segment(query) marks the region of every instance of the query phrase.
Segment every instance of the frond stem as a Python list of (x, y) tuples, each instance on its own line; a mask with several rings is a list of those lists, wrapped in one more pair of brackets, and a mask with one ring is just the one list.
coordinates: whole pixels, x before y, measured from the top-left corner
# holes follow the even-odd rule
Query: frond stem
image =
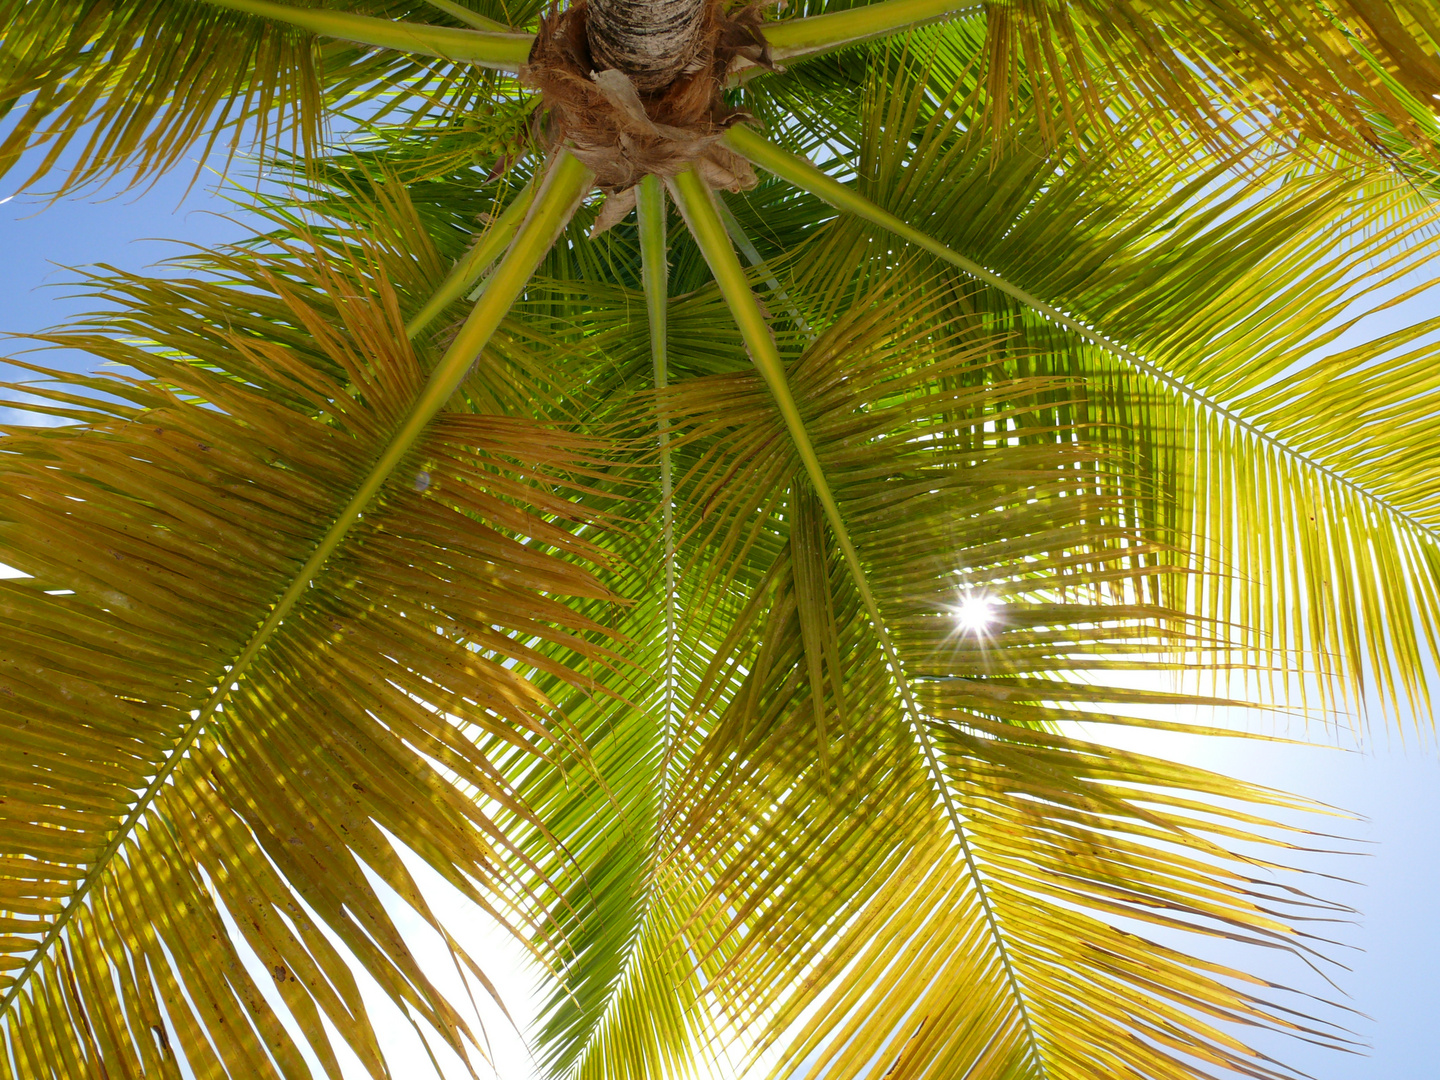
[(993, 908), (937, 752), (927, 730), (927, 720), (917, 702), (825, 472), (788, 383), (783, 361), (716, 209), (709, 188), (692, 168), (678, 175), (669, 183), (693, 236), (709, 264), (754, 363), (769, 388), (810, 481), (822, 505), (901, 696), (913, 732), (943, 804), (974, 886), (1021, 1018), (1034, 1059), (1043, 1076), (1048, 1075), (1028, 1011), (1023, 990), (1012, 963), (999, 921)]
[[(655, 387), (662, 394), (668, 384), (668, 348), (667, 325), (668, 295), (668, 253), (666, 237), (666, 211), (664, 190), (658, 178), (652, 174), (642, 179), (637, 196), (637, 215), (642, 262), (642, 282), (645, 296)], [(665, 575), (665, 685), (664, 706), (666, 731), (665, 750), (665, 770), (669, 769), (672, 753), (671, 745), (675, 684), (676, 584), (673, 521), (673, 481), (670, 443), (670, 423), (662, 401), (657, 408), (658, 439), (660, 452), (662, 526)]]
[(537, 185), (533, 179), (521, 191), (474, 246), (457, 261), (444, 281), (419, 312), (404, 326), (407, 338), (414, 339), (447, 307), (466, 293), (487, 267), (506, 250), (533, 203)]
[(1436, 544), (1440, 544), (1440, 532), (1384, 498), (1275, 436), (1208, 395), (1089, 326), (962, 255), (886, 211), (804, 159), (773, 144), (741, 126), (732, 127), (724, 138), (732, 149), (769, 172), (841, 210), (866, 220), (925, 250), (995, 288), (1150, 377), (1280, 453), (1360, 497), (1394, 519), (1398, 519)]
[(845, 10), (765, 24), (764, 33), (775, 60), (797, 60), (867, 40), (899, 33), (923, 24), (956, 18), (982, 9), (982, 5), (962, 0), (881, 0), (881, 2), (852, 7)]
[(575, 157), (563, 152), (553, 163), (537, 197), (535, 210), (526, 220), (492, 279), (491, 287), (472, 312), (391, 439), (344, 508), (185, 729), (157, 773), (96, 859), (0, 1002), (0, 1015), (4, 1015), (135, 828), (221, 706), (389, 477), (462, 382), (475, 359), (569, 219), (594, 177)]
[(751, 266), (763, 274), (766, 285), (770, 288), (776, 300), (783, 304), (797, 327), (812, 341), (816, 338), (815, 331), (803, 317), (774, 274), (769, 268), (738, 220), (723, 199), (716, 199), (714, 203), (729, 236), (737, 249), (744, 255)]
[(364, 45), (392, 49), (413, 54), (473, 63), (491, 69), (514, 72), (527, 62), (533, 38), (532, 34), (435, 26), (421, 23), (384, 19), (328, 9), (295, 7), (272, 0), (197, 0), (209, 5), (299, 27), (314, 33)]
[(513, 32), (510, 26), (485, 17), (451, 0), (425, 0), (429, 5), (445, 13), (475, 29), (492, 32), (507, 33)]

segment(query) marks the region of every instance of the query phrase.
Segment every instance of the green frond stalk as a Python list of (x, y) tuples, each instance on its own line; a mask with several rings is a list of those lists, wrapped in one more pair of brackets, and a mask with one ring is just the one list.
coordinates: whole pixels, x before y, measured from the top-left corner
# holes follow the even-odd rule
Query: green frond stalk
[(839, 11), (781, 21), (765, 26), (765, 35), (776, 60), (799, 60), (850, 45), (906, 31), (917, 26), (978, 12), (982, 6), (968, 0), (882, 0)]
[(510, 26), (485, 17), (451, 0), (426, 0), (426, 3), (475, 29), (492, 32), (507, 33), (513, 32)]
[[(655, 390), (662, 396), (668, 384), (668, 341), (666, 332), (668, 307), (669, 255), (666, 233), (666, 208), (664, 190), (658, 178), (651, 174), (641, 181), (637, 197), (637, 215), (642, 263), (642, 284), (645, 296)], [(658, 439), (660, 452), (660, 500), (662, 519), (662, 546), (665, 571), (665, 683), (664, 707), (667, 733), (674, 721), (676, 630), (676, 583), (672, 459), (670, 445), (670, 424), (662, 401), (657, 406)], [(668, 768), (670, 753), (667, 735), (666, 763)]]
[(778, 301), (783, 305), (797, 327), (804, 333), (813, 338), (814, 332), (787, 294), (734, 214), (723, 200), (715, 200), (715, 206), (733, 243), (751, 266), (764, 275), (764, 282)]
[(524, 187), (495, 219), (480, 240), (456, 262), (444, 281), (422, 308), (405, 326), (406, 337), (415, 338), (448, 307), (467, 293), (489, 266), (508, 248), (533, 204), (537, 183), (533, 182)]
[(463, 61), (500, 71), (516, 71), (526, 62), (533, 36), (529, 34), (434, 26), (405, 21), (391, 20), (320, 8), (301, 8), (269, 0), (192, 0), (202, 3), (295, 26), (320, 35), (354, 43), (454, 61)]

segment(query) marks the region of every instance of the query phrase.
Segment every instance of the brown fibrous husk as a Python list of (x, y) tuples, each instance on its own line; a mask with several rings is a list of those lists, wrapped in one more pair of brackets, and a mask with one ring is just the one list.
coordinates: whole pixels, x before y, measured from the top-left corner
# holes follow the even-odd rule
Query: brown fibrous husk
[(761, 29), (761, 3), (726, 13), (719, 0), (708, 6), (692, 60), (672, 83), (653, 92), (641, 93), (623, 71), (595, 69), (586, 31), (588, 12), (585, 0), (563, 10), (553, 9), (542, 22), (520, 80), (542, 94), (543, 107), (534, 134), (549, 149), (565, 147), (596, 173), (596, 186), (611, 196), (599, 226), (609, 227), (634, 205), (634, 188), (645, 175), (674, 176), (692, 164), (711, 187), (739, 191), (756, 183), (750, 164), (719, 141), (730, 126), (753, 118), (746, 112), (726, 105), (722, 94), (731, 64), (740, 57), (769, 67), (769, 53)]

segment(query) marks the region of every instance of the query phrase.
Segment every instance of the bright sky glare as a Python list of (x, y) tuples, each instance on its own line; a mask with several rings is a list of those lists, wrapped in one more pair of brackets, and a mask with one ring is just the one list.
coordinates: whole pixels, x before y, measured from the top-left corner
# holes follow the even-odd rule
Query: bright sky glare
[(956, 621), (961, 630), (981, 635), (991, 624), (995, 615), (994, 606), (990, 600), (982, 596), (972, 596), (965, 599), (953, 609)]

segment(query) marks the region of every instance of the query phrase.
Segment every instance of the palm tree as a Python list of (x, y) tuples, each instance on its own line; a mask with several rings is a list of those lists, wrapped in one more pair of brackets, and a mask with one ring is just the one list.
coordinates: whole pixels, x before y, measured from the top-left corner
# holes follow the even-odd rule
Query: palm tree
[(61, 191), (174, 169), (193, 145), (257, 145), (281, 183), (252, 193), (253, 241), (184, 255), (161, 277), (99, 269), (87, 281), (101, 311), (44, 337), (116, 365), (97, 375), (46, 371), (25, 389), (65, 426), (5, 429), (0, 561), (28, 575), (0, 581), (0, 1077), (339, 1076), (338, 1039), (373, 1077), (391, 1075), (358, 989), (371, 979), (430, 1040), (478, 1064), (482, 1035), (414, 959), (386, 887), (440, 934), (480, 987), (485, 973), (429, 908), (405, 860), (418, 858), (525, 943), (550, 995), (534, 1035), (542, 1070), (555, 1077), (656, 1077), (714, 1068), (756, 1075), (1023, 1078), (1294, 1076), (1284, 1062), (1252, 1049), (1247, 1029), (1349, 1046), (1343, 1011), (1228, 965), (1209, 944), (1223, 938), (1288, 955), (1305, 987), (1339, 907), (1303, 893), (1285, 869), (1316, 844), (1306, 802), (1088, 737), (1109, 725), (1173, 731), (1189, 704), (1424, 708), (1440, 642), (1440, 488), (1435, 317), (1376, 336), (1358, 315), (1417, 287), (1436, 235), (1440, 14), (1430, 0), (1237, 3), (894, 0), (732, 7), (706, 0), (591, 0), (544, 11), (530, 1), (2, 0), (5, 163), (67, 161)]

